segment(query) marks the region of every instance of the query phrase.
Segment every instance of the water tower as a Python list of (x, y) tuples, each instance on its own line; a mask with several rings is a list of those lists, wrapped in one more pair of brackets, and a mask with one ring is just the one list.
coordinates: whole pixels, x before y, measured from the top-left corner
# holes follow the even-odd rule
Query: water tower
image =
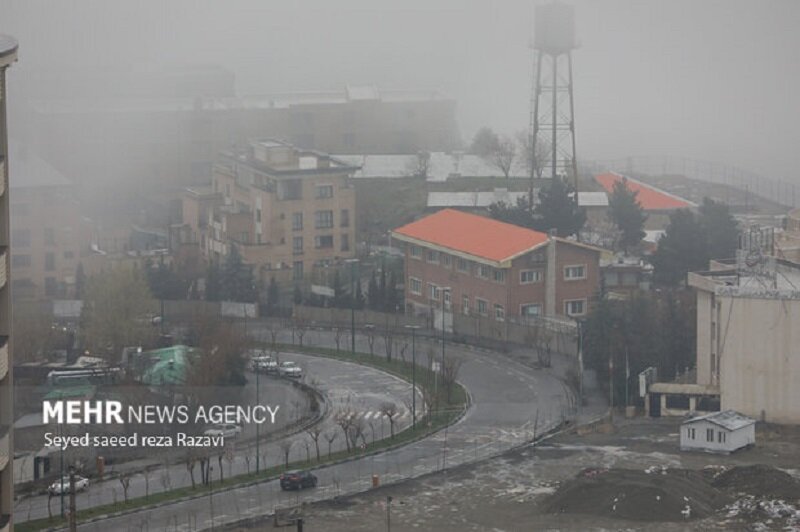
[(577, 191), (577, 170), (573, 97), (572, 52), (576, 47), (574, 25), (574, 10), (572, 6), (556, 2), (549, 4), (536, 6), (533, 44), (534, 56), (530, 122), (531, 178), (564, 176), (574, 179)]

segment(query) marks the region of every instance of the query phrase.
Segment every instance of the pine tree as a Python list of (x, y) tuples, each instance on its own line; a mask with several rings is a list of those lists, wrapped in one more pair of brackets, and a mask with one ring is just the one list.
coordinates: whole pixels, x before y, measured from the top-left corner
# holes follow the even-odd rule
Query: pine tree
[(703, 228), (691, 211), (685, 210), (679, 210), (670, 215), (670, 222), (665, 233), (658, 241), (658, 247), (651, 259), (654, 269), (654, 281), (661, 284), (674, 285), (684, 283), (688, 272), (705, 270), (708, 266), (708, 242)]
[(241, 256), (236, 246), (232, 246), (227, 258), (222, 273), (221, 279), (222, 295), (224, 299), (241, 302), (252, 302), (256, 300), (256, 295), (255, 284), (252, 269), (249, 265), (244, 264)]
[(562, 179), (557, 177), (552, 179), (549, 187), (542, 189), (539, 193), (539, 203), (534, 210), (535, 217), (535, 229), (545, 232), (555, 229), (558, 236), (565, 237), (577, 234), (586, 222), (586, 211), (578, 206), (576, 195), (570, 186)]
[(710, 259), (725, 259), (734, 258), (738, 245), (739, 232), (738, 224), (729, 211), (728, 206), (720, 202), (716, 202), (708, 198), (705, 198), (699, 210), (700, 215), (699, 222), (705, 234), (708, 244), (708, 255)]
[(627, 185), (627, 179), (623, 178), (614, 184), (613, 191), (609, 200), (609, 216), (622, 234), (619, 243), (626, 254), (629, 249), (639, 243), (645, 235), (643, 227), (647, 217), (637, 199), (638, 191), (631, 190)]

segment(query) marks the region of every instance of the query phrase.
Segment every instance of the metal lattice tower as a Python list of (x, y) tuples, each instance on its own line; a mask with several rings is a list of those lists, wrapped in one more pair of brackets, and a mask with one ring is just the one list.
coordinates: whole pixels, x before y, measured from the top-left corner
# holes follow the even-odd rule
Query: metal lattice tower
[(574, 33), (574, 12), (572, 6), (556, 3), (536, 7), (533, 48), (534, 53), (530, 119), (530, 166), (531, 190), (535, 177), (564, 177), (573, 179), (577, 191), (577, 167), (575, 133), (572, 65), (571, 53), (576, 47)]

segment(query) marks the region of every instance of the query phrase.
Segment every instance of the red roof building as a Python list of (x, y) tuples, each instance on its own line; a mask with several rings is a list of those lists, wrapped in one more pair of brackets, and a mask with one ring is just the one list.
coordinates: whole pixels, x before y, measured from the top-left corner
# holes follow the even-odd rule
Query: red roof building
[(596, 181), (602, 186), (609, 195), (613, 193), (614, 185), (619, 181), (626, 178), (628, 189), (637, 192), (637, 199), (642, 207), (646, 211), (665, 211), (697, 207), (694, 203), (632, 178), (626, 177), (616, 173), (611, 172), (600, 174), (595, 176)]
[(599, 261), (601, 249), (477, 215), (451, 209), (445, 209), (392, 231), (393, 240), (402, 244), (405, 251), (406, 310), (416, 315), (428, 315), (444, 306), (446, 310), (468, 315), (472, 314), (498, 320), (544, 315), (577, 317), (587, 314), (589, 301), (599, 287)]

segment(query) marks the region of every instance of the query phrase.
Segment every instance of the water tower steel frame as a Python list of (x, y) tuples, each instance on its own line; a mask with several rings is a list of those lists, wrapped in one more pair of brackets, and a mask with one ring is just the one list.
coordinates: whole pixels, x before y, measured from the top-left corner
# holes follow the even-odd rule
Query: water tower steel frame
[(530, 205), (533, 206), (534, 179), (548, 174), (552, 178), (562, 176), (573, 177), (576, 192), (578, 188), (578, 180), (575, 133), (573, 85), (572, 50), (577, 48), (574, 33), (574, 9), (570, 6), (556, 2), (535, 7), (533, 80), (531, 97), (529, 145), (530, 149)]

